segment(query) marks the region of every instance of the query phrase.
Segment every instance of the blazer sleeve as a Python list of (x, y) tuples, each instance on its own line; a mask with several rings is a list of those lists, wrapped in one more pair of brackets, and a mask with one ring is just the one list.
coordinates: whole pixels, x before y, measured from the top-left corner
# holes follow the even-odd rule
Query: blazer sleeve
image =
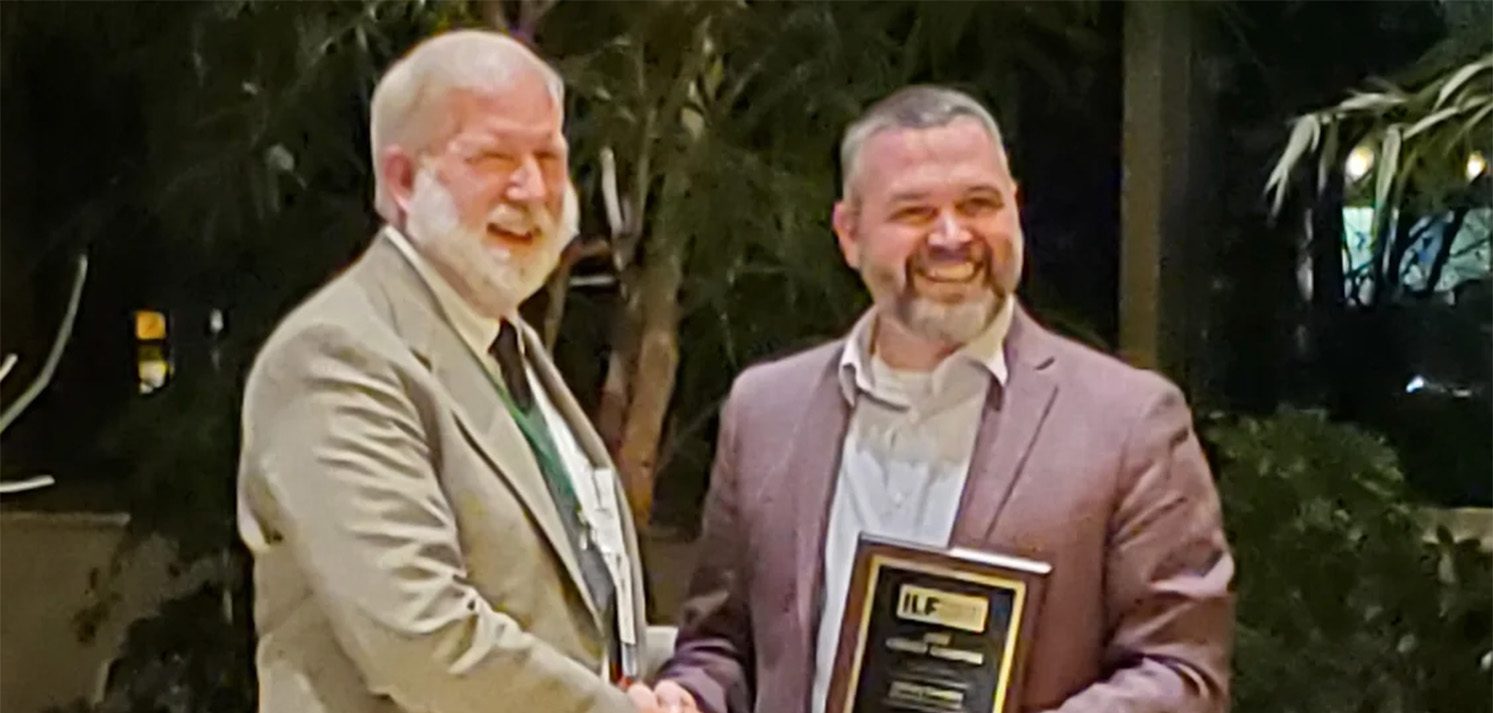
[(675, 652), (657, 678), (671, 679), (691, 692), (704, 713), (723, 713), (747, 710), (753, 684), (754, 648), (746, 580), (750, 565), (739, 507), (737, 468), (736, 410), (739, 400), (734, 393), (724, 406), (710, 485), (704, 505), (700, 551), (709, 555), (701, 559), (691, 580), (679, 618), (679, 629)]
[(274, 536), (290, 547), (335, 635), (373, 693), (389, 697), (404, 709), (446, 713), (546, 710), (595, 713), (621, 713), (633, 710), (624, 695), (592, 671), (535, 637), (502, 610), (502, 601), (487, 601), (469, 582), (456, 522), (433, 466), (437, 459), (405, 375), (338, 326), (319, 326), (295, 335), (265, 355), (247, 389), (244, 418), (246, 498), (274, 524)]
[(1232, 586), (1234, 563), (1223, 532), (1218, 497), (1211, 474), (1192, 427), (1191, 416), (1179, 391), (1169, 384), (1143, 408), (1126, 443), (1117, 502), (1109, 528), (1104, 587), (1106, 618), (1111, 633), (1103, 658), (1108, 677), (1075, 694), (1057, 710), (1062, 713), (1214, 713), (1228, 710), (1230, 654), (1234, 622)]

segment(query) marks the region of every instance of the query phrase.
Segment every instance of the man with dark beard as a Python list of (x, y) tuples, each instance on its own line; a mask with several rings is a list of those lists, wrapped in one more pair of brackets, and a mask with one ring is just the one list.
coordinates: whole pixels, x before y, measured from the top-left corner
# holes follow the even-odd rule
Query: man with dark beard
[(725, 406), (704, 521), (701, 561), (682, 611), (677, 649), (654, 692), (660, 703), (714, 712), (817, 713), (824, 711), (857, 538), (865, 533), (937, 547), (956, 546), (1029, 557), (1054, 566), (1036, 625), (1023, 691), (1022, 710), (1183, 713), (1227, 708), (1234, 566), (1221, 527), (1217, 495), (1181, 393), (1165, 380), (1055, 336), (1025, 314), (1015, 296), (1024, 253), (1016, 190), (995, 120), (965, 94), (937, 87), (908, 87), (881, 101), (849, 128), (842, 143), (843, 193), (832, 220), (844, 258), (863, 277), (875, 304), (843, 340), (750, 369), (739, 377)]
[(607, 453), (531, 330), (518, 317), (518, 305), (541, 286), (576, 229), (576, 200), (567, 169), (562, 83), (556, 72), (521, 44), (495, 33), (466, 30), (440, 35), (419, 45), (389, 69), (372, 95), (370, 130), (376, 206), (386, 225), (357, 263), (289, 315), (264, 345), (245, 386), (238, 526), (255, 562), (255, 615), (260, 711), (305, 713), (490, 713), (540, 711), (630, 713), (634, 705), (613, 681), (638, 673), (644, 638), (641, 578), (634, 531)]

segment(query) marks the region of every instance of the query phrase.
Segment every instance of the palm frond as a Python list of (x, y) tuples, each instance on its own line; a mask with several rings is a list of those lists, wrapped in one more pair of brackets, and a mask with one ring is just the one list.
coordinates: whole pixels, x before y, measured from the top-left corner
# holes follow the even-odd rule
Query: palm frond
[[(1325, 188), (1327, 171), (1337, 170), (1340, 148), (1360, 145), (1378, 146), (1372, 195), (1376, 207), (1391, 207), (1400, 199), (1390, 187), (1402, 184), (1420, 200), (1435, 205), (1459, 188), (1440, 177), (1457, 174), (1473, 150), (1487, 150), (1493, 138), (1493, 52), (1474, 59), (1450, 66), (1422, 85), (1406, 89), (1380, 78), (1369, 81), (1377, 89), (1353, 92), (1340, 103), (1298, 117), (1264, 186), (1272, 216), (1278, 216), (1295, 176), (1314, 158), (1316, 192)], [(1337, 140), (1322, 142), (1317, 141), (1324, 129)], [(1421, 160), (1404, 160), (1413, 154)]]

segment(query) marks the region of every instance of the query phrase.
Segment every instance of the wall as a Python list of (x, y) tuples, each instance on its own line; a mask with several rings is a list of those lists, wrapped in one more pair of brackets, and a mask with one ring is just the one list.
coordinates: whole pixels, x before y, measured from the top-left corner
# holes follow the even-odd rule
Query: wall
[(159, 541), (147, 542), (125, 563), (119, 581), (120, 602), (91, 644), (80, 643), (74, 633), (73, 618), (89, 604), (89, 580), (106, 569), (112, 554), (122, 537), (128, 516), (121, 514), (5, 512), (0, 513), (0, 713), (35, 713), (99, 691), (109, 658), (119, 648), (127, 623), (151, 611), (171, 589), (167, 567), (171, 550)]

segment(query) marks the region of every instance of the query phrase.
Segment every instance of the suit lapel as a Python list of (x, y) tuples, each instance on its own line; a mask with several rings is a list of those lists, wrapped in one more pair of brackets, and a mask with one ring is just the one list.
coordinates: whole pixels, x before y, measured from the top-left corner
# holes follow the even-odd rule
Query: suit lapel
[(523, 340), (527, 361), (544, 388), (549, 400), (565, 421), (575, 439), (593, 466), (612, 468), (613, 464), (603, 442), (564, 381), (542, 341), (532, 328), (525, 324), (520, 324), (519, 334)]
[(564, 527), (532, 451), (515, 421), (500, 401), (490, 375), (442, 315), (432, 293), (392, 243), (381, 237), (371, 246), (365, 259), (376, 272), (369, 287), (386, 295), (397, 330), (446, 391), (450, 407), (468, 440), (516, 495), (533, 518), (569, 574), (573, 585), (594, 617), (599, 618)]
[[(793, 527), (796, 564), (795, 607), (802, 637), (812, 637), (822, 589), (824, 548), (830, 505), (837, 479), (844, 438), (849, 424), (850, 412), (835, 372), (841, 349), (826, 349), (828, 360), (813, 386), (810, 401), (795, 429), (792, 449), (783, 466), (792, 472), (782, 473), (774, 482), (799, 485), (797, 489), (785, 487), (778, 491), (795, 498)], [(806, 645), (813, 639), (809, 638), (802, 641)]]
[[(487, 373), (467, 351), (433, 355), (432, 368), (436, 376), (448, 389), (453, 399), (458, 422), (492, 467), (513, 489), (543, 531), (552, 548), (562, 561), (574, 584), (594, 616), (599, 616), (584, 581), (579, 563), (532, 450), (513, 418), (503, 406)], [(452, 349), (467, 349), (453, 338)]]
[(529, 362), (554, 406), (564, 420), (574, 438), (593, 466), (610, 469), (614, 475), (612, 479), (614, 502), (622, 522), (624, 544), (632, 572), (634, 619), (638, 642), (645, 641), (646, 626), (642, 561), (630, 508), (620, 487), (620, 480), (615, 476), (616, 468), (601, 438), (565, 383), (550, 357), (542, 341), (532, 329), (525, 324), (519, 331), (523, 338)]
[(1005, 389), (993, 383), (985, 404), (951, 540), (953, 545), (978, 548), (986, 544), (1041, 428), (1057, 391), (1057, 381), (1046, 371), (1053, 360), (1042, 331), (1018, 306), (1005, 347), (1010, 371)]

